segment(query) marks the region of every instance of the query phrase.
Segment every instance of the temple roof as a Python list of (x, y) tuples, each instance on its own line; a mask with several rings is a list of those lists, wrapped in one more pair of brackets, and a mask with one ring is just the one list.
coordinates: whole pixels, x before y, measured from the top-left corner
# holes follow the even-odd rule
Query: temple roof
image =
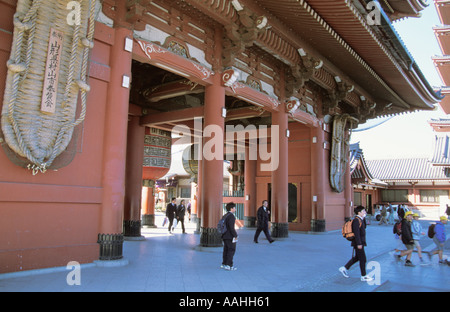
[(441, 167), (433, 166), (429, 159), (425, 158), (407, 158), (403, 159), (393, 159), (371, 160), (366, 161), (367, 166), (373, 175), (386, 182), (403, 182), (426, 181), (432, 181), (441, 180), (450, 181), (450, 176), (447, 168)]
[[(385, 105), (393, 103), (390, 113), (418, 109), (431, 109), (440, 99), (429, 84), (393, 27), (391, 21), (385, 12), (381, 9), (380, 25), (369, 25), (367, 21), (367, 10), (365, 6), (369, 1), (303, 0), (296, 1), (286, 0), (257, 0), (256, 2), (281, 20), (301, 38), (309, 44), (334, 65), (338, 67), (363, 88), (375, 96), (377, 104)], [(412, 13), (422, 8), (423, 1), (387, 1), (393, 6)]]
[(428, 6), (427, 0), (380, 0), (379, 2), (391, 20), (396, 20), (400, 18), (409, 17), (416, 17), (420, 16), (420, 12)]
[(433, 153), (430, 159), (430, 163), (431, 162), (433, 166), (450, 166), (450, 137), (446, 134), (442, 135), (436, 135), (435, 138), (433, 149)]
[(450, 86), (450, 42), (449, 38), (450, 30), (450, 0), (434, 0), (435, 5), (440, 21), (442, 25), (433, 28), (437, 40), (443, 55), (441, 56), (436, 56), (432, 57), (433, 60), (438, 73), (444, 85), (438, 90), (445, 96), (443, 100), (440, 101), (440, 106), (446, 114), (450, 113), (450, 91), (448, 86)]
[(374, 178), (367, 166), (364, 158), (362, 149), (360, 147), (359, 142), (350, 145), (350, 159), (349, 161), (351, 178), (352, 180), (352, 184), (358, 184), (375, 187), (387, 187), (387, 183), (384, 182), (377, 178)]

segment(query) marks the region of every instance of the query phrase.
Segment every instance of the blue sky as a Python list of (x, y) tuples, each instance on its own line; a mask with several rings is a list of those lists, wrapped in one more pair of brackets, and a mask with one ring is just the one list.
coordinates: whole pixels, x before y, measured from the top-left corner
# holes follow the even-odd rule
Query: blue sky
[[(365, 157), (367, 159), (408, 158), (422, 157), (427, 158), (431, 155), (434, 136), (433, 132), (427, 121), (433, 118), (448, 117), (439, 107), (438, 110), (429, 112), (420, 112), (405, 114), (397, 116), (374, 128), (360, 132), (353, 132), (351, 140), (352, 143), (359, 141)], [(397, 30), (406, 47), (417, 63), (427, 79), (432, 86), (441, 86), (442, 82), (438, 74), (431, 57), (435, 55), (442, 55), (432, 28), (440, 23), (433, 1), (428, 1), (429, 5), (422, 13), (422, 17), (418, 18), (410, 18), (394, 23), (394, 26)], [(359, 127), (364, 127), (371, 123), (370, 121)]]

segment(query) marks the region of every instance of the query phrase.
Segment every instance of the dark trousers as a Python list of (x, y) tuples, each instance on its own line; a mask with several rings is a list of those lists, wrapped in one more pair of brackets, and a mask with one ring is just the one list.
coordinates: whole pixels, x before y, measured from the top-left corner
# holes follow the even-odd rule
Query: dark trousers
[(365, 276), (366, 274), (366, 257), (364, 249), (364, 245), (361, 250), (356, 247), (354, 247), (352, 257), (345, 266), (345, 267), (348, 271), (352, 265), (359, 261), (361, 273), (361, 276)]
[(265, 227), (258, 227), (255, 233), (254, 237), (254, 241), (257, 242), (258, 240), (259, 234), (260, 236), (261, 231), (263, 231), (268, 241), (271, 242), (272, 240), (272, 239), (268, 230), (268, 226), (263, 226)]
[(168, 229), (170, 233), (172, 230), (174, 217), (169, 217), (169, 226)]
[(223, 265), (229, 265), (231, 268), (233, 265), (233, 259), (236, 249), (236, 243), (234, 243), (233, 244), (232, 239), (223, 239), (224, 246), (223, 249)]
[(185, 217), (181, 218), (178, 218), (178, 222), (181, 222), (182, 228), (182, 232), (185, 233), (184, 218)]

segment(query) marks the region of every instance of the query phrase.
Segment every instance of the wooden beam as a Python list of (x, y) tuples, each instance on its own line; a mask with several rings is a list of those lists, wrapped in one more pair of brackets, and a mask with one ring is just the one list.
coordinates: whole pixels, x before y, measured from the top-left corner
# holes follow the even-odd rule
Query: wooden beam
[(159, 124), (168, 123), (172, 123), (194, 119), (196, 117), (204, 117), (204, 106), (199, 106), (201, 107), (190, 108), (167, 112), (152, 114), (147, 115), (140, 118), (140, 125), (144, 126), (148, 126), (150, 127)]

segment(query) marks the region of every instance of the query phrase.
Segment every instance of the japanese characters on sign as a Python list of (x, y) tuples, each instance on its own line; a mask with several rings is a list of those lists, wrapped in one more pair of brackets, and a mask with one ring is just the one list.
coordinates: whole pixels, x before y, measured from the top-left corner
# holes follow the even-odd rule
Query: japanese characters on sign
[(54, 113), (56, 108), (56, 102), (58, 83), (59, 72), (61, 55), (62, 51), (63, 32), (51, 28), (50, 32), (46, 63), (42, 96), (41, 107), (41, 111), (44, 113)]

